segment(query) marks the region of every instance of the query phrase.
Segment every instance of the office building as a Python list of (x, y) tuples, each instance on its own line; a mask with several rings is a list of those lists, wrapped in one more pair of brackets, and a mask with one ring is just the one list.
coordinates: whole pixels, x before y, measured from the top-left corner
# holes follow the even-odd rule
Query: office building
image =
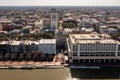
[(110, 38), (110, 36), (106, 34), (70, 34), (68, 40), (67, 38), (67, 42), (69, 57), (69, 62), (72, 63), (112, 63), (112, 62), (114, 63), (119, 62), (120, 56), (119, 57), (120, 53), (120, 42), (117, 41)]
[(54, 30), (58, 29), (58, 22), (59, 18), (58, 20), (58, 14), (55, 10), (51, 10), (50, 16), (51, 20), (51, 22), (50, 27), (51, 25), (50, 30), (52, 31), (56, 31)]

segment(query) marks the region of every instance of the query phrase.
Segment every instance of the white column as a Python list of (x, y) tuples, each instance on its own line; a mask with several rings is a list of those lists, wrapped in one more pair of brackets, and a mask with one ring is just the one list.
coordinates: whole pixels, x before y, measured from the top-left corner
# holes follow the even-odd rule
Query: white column
[(92, 53), (94, 50), (94, 45), (95, 47), (94, 43), (92, 43), (91, 47), (92, 49)]
[(104, 51), (106, 51), (106, 43), (104, 43), (104, 49), (105, 47)]
[(77, 46), (78, 49), (77, 50), (77, 56), (80, 56), (80, 44), (77, 44), (78, 48)]
[(71, 62), (73, 62), (73, 45), (71, 43), (71, 51), (70, 55), (71, 53), (71, 59), (72, 57)]
[(118, 44), (116, 44), (115, 55), (116, 56), (118, 56)]
[(101, 43), (99, 43), (99, 51), (101, 51)]
[(88, 43), (86, 43), (86, 51), (88, 51)]
[(103, 51), (105, 51), (105, 43), (103, 43)]

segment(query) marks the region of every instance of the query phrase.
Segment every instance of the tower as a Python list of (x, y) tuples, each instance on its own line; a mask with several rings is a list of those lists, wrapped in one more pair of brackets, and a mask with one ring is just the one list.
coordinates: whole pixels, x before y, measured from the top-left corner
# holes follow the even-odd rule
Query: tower
[(50, 12), (51, 10), (50, 14), (51, 22), (50, 28), (53, 32), (54, 31), (58, 28), (58, 14), (56, 10), (57, 9), (51, 9)]

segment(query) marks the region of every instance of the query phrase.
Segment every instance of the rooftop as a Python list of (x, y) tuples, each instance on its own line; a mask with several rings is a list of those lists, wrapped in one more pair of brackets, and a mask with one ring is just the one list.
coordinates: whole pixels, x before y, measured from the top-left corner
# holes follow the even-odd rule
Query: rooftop
[(41, 44), (55, 44), (56, 42), (56, 40), (54, 39), (42, 39), (38, 41), (4, 41), (0, 42), (0, 45), (8, 45), (6, 44), (11, 45), (17, 45), (24, 44), (28, 45), (31, 44), (29, 45), (34, 44), (38, 45)]
[(54, 39), (42, 39), (38, 42), (43, 43), (47, 43), (45, 44), (49, 43), (47, 44), (51, 43), (49, 44), (53, 43), (56, 43), (56, 40)]
[(105, 28), (105, 29), (109, 27), (107, 26), (100, 26), (100, 28)]
[(86, 40), (100, 40), (100, 37), (96, 35), (92, 34), (91, 35), (89, 34), (73, 34), (72, 37), (73, 39)]
[(70, 36), (69, 34), (70, 40), (71, 40), (73, 44), (78, 43), (115, 43), (118, 41), (111, 39), (110, 40), (110, 36), (106, 34), (71, 34)]

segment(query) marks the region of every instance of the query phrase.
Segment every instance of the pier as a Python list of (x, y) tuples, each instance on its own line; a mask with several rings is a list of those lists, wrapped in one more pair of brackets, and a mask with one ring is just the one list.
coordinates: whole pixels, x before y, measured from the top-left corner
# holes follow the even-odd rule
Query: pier
[(40, 62), (26, 61), (13, 61), (15, 62), (11, 61), (0, 61), (0, 69), (33, 69), (46, 68), (64, 68), (64, 67), (69, 65), (66, 64), (62, 64), (59, 62)]

